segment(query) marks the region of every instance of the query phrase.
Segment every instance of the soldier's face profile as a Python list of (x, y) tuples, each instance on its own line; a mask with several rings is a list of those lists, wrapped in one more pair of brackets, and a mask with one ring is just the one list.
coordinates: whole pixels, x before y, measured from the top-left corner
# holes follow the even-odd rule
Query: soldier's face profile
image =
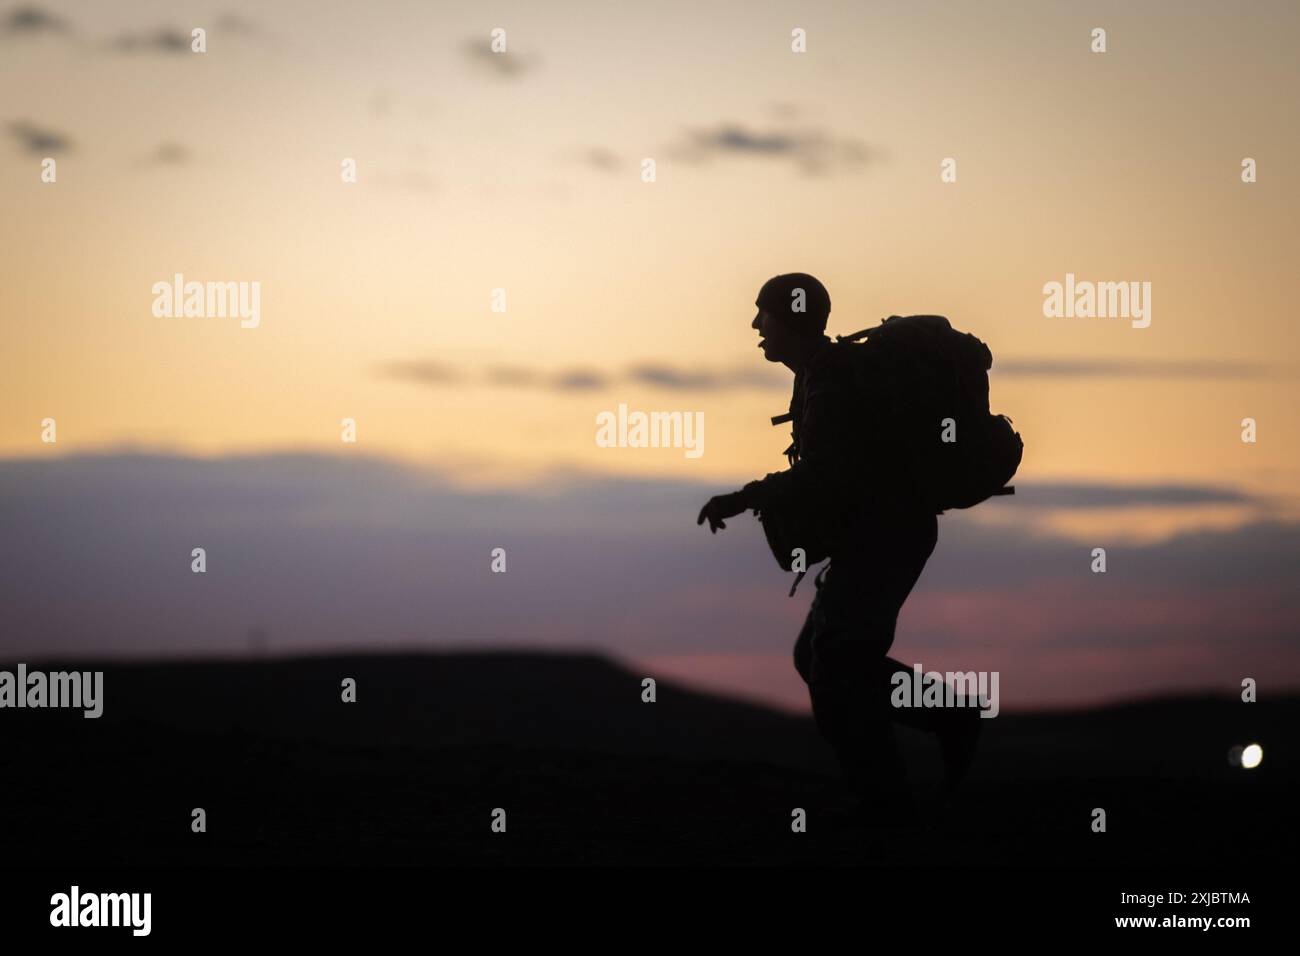
[(782, 362), (788, 353), (789, 329), (760, 307), (750, 326), (758, 331), (760, 336), (758, 347), (762, 349), (766, 359), (771, 362)]

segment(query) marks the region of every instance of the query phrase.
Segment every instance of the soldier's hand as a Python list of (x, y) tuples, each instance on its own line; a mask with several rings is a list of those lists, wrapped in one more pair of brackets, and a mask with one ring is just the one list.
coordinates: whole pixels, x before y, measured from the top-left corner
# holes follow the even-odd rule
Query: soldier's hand
[(707, 518), (712, 534), (721, 529), (725, 529), (725, 519), (741, 514), (746, 510), (744, 496), (740, 491), (729, 494), (715, 496), (708, 501), (701, 510), (697, 519), (697, 525), (702, 525)]

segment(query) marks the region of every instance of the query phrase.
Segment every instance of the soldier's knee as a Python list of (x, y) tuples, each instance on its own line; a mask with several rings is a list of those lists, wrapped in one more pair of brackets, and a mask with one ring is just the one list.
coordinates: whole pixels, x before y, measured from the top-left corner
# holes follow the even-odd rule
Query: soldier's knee
[(810, 642), (810, 658), (809, 667), (812, 680), (862, 687), (866, 685), (881, 656), (875, 642), (866, 635), (841, 629), (832, 629), (819, 634)]
[(807, 684), (811, 684), (811, 660), (812, 656), (810, 636), (804, 632), (796, 641), (793, 652), (794, 665), (802, 680)]

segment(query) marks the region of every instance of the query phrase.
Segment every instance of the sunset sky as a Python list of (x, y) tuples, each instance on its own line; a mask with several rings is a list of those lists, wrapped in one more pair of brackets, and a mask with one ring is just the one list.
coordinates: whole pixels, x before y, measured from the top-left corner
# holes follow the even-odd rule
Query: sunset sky
[[(0, 381), (0, 514), (15, 623), (1, 651), (242, 649), (249, 627), (267, 627), (275, 646), (502, 643), (595, 647), (705, 684), (798, 708), (803, 694), (787, 653), (812, 588), (793, 601), (753, 526), (710, 537), (692, 525), (702, 500), (781, 466), (788, 433), (767, 422), (788, 404), (789, 373), (764, 363), (749, 323), (758, 286), (776, 272), (811, 271), (831, 290), (831, 332), (853, 332), (893, 313), (940, 312), (993, 348), (992, 407), (1011, 416), (1027, 442), (1016, 498), (941, 519), (941, 549), (901, 621), (896, 653), (958, 663), (947, 634), (961, 631), (974, 667), (982, 644), (1022, 678), (1021, 705), (1075, 703), (1164, 689), (1234, 686), (1243, 667), (1300, 685), (1295, 583), (1300, 567), (1300, 345), (1294, 297), (1300, 193), (1288, 163), (1300, 152), (1300, 7), (1293, 3), (493, 2), (58, 3), (0, 5), (0, 242), (4, 336)], [(367, 547), (309, 573), (331, 581), (405, 562), (366, 602), (324, 614), (313, 595), (261, 578), (247, 615), (234, 578), (196, 601), (230, 619), (182, 640), (187, 606), (171, 582), (117, 575), (111, 526), (153, 567), (152, 507), (165, 514), (188, 575), (185, 514), (221, 536), (245, 520), (266, 555), (289, 544), (270, 529), (365, 528), (309, 547)], [(595, 415), (618, 407), (705, 413), (704, 453), (597, 447)], [(244, 330), (234, 318), (155, 318), (152, 285), (178, 272), (188, 280), (260, 282), (261, 325)], [(1073, 273), (1082, 280), (1151, 282), (1151, 327), (1119, 319), (1043, 317), (1043, 286)], [(454, 584), (453, 560), (486, 571), (486, 550), (526, 531), (537, 562), (511, 566), (508, 601), (485, 576)], [(1111, 598), (1099, 601), (1085, 557), (1093, 546), (1127, 547), (1145, 563), (1110, 570)], [(59, 582), (88, 598), (52, 612)], [(189, 52), (191, 28), (207, 29), (207, 53)], [(420, 560), (443, 568), (438, 583), (421, 583)], [(340, 441), (340, 419), (356, 419), (358, 442)], [(1107, 53), (1090, 52), (1092, 28), (1107, 30)], [(44, 418), (57, 419), (58, 443), (41, 443)], [(506, 29), (507, 53), (487, 49), (495, 27)], [(383, 535), (419, 531), (429, 550)], [(43, 158), (57, 160), (57, 183), (41, 182)], [(328, 630), (351, 610), (369, 625)], [(1240, 440), (1245, 417), (1258, 421), (1258, 442)], [(940, 162), (956, 159), (957, 182), (941, 182)], [(1245, 157), (1257, 161), (1258, 182), (1241, 182)], [(806, 30), (807, 53), (791, 52), (793, 29)], [(356, 159), (357, 183), (341, 178), (344, 159)], [(495, 288), (506, 289), (506, 312), (490, 309)], [(605, 617), (587, 588), (606, 587)]]

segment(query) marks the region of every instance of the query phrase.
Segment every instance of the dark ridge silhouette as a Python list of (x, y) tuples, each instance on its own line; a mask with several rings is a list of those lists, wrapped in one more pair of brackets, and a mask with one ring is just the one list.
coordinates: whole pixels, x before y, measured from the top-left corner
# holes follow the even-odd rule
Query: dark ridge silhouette
[[(874, 827), (851, 815), (833, 755), (811, 720), (658, 682), (656, 703), (641, 702), (641, 676), (597, 655), (552, 653), (354, 655), (167, 663), (26, 661), (29, 670), (104, 670), (104, 715), (92, 721), (78, 711), (5, 709), (6, 746), (0, 750), (0, 814), (6, 822), (5, 856), (9, 866), (179, 864), (818, 863), (922, 866), (1224, 864), (1291, 861), (1297, 849), (1294, 828), (1274, 829), (1291, 814), (1298, 767), (1285, 730), (1297, 725), (1300, 698), (1253, 703), (1207, 698), (1150, 701), (1101, 710), (1042, 715), (1003, 714), (985, 722), (981, 752), (955, 811), (938, 803), (940, 760), (932, 737), (904, 729), (898, 734), (924, 809), (922, 825)], [(1262, 743), (1265, 762), (1253, 772), (1229, 766), (1230, 746)], [(1093, 834), (1089, 826), (1094, 806), (1107, 809), (1108, 833)], [(496, 806), (507, 810), (507, 833), (492, 834), (489, 817)], [(191, 833), (191, 809), (207, 811), (208, 833)], [(341, 702), (342, 678), (357, 679), (358, 702)], [(791, 833), (791, 811), (807, 810), (807, 833)]]

